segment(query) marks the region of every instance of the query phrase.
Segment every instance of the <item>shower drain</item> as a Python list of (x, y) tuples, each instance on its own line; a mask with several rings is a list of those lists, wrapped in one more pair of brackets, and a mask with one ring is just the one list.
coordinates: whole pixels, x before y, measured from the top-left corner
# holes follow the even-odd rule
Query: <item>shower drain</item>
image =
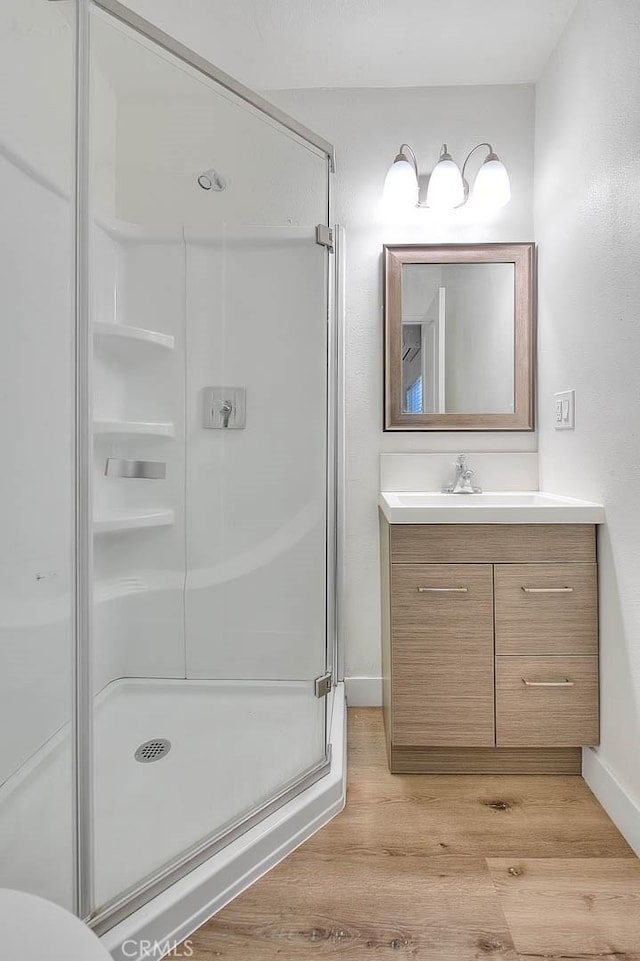
[(142, 763), (149, 763), (159, 760), (168, 754), (171, 748), (171, 742), (163, 738), (156, 738), (142, 743), (136, 750), (134, 754), (135, 760)]

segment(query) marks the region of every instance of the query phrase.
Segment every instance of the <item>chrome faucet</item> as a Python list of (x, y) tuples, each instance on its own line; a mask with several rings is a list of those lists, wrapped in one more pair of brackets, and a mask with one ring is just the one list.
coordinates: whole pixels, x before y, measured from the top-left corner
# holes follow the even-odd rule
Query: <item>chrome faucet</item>
[(454, 494), (467, 494), (482, 493), (482, 489), (478, 486), (475, 486), (470, 482), (475, 472), (468, 467), (466, 455), (460, 454), (453, 466), (455, 470), (455, 477), (453, 482), (443, 487), (442, 492)]

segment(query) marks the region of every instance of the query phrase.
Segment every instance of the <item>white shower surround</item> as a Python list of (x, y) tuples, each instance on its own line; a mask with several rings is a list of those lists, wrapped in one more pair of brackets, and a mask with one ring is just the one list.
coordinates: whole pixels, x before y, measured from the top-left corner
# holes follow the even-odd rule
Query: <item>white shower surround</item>
[[(324, 670), (324, 462), (316, 437), (322, 436), (325, 386), (313, 367), (297, 360), (299, 339), (304, 336), (308, 357), (324, 357), (323, 276), (318, 270), (319, 251), (311, 228), (245, 228), (217, 236), (201, 231), (146, 231), (116, 224), (96, 227), (96, 317), (103, 323), (131, 324), (174, 336), (173, 351), (144, 343), (124, 357), (99, 340), (94, 355), (94, 415), (97, 421), (158, 421), (173, 424), (173, 436), (114, 433), (97, 435), (94, 487), (97, 517), (108, 517), (115, 510), (173, 510), (174, 525), (150, 531), (99, 535), (95, 542), (95, 691), (119, 677), (312, 679)], [(202, 389), (219, 383), (247, 388), (247, 428), (242, 431), (211, 431), (202, 428)], [(106, 456), (161, 460), (167, 462), (167, 481), (129, 481), (103, 477)], [(262, 469), (260, 499), (249, 496)], [(308, 303), (316, 305), (302, 314), (295, 307)]]

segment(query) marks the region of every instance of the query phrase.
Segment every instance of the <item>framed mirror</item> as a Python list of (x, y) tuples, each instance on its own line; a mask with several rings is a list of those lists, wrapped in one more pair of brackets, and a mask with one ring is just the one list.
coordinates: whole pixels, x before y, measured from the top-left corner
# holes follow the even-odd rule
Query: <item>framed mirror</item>
[(384, 429), (388, 431), (481, 430), (533, 431), (535, 300), (535, 245), (530, 243), (510, 244), (452, 245), (441, 246), (384, 245), (385, 323)]

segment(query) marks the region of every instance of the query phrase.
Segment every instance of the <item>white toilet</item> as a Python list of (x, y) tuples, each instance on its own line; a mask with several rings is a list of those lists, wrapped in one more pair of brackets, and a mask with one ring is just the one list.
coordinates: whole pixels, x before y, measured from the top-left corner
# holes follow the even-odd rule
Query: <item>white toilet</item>
[(57, 905), (42, 898), (19, 891), (0, 888), (0, 939), (3, 957), (20, 959), (20, 961), (111, 961), (111, 957), (94, 933), (74, 915)]

